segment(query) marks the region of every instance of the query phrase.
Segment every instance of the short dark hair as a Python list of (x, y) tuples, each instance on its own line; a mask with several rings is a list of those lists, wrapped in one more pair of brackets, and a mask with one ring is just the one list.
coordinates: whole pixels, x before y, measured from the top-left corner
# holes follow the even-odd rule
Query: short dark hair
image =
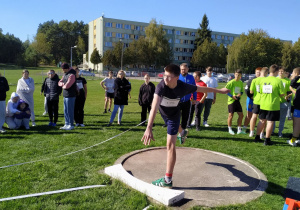
[(21, 72), (23, 73), (27, 72), (28, 73), (30, 72), (26, 69), (25, 69)]
[(279, 69), (278, 65), (274, 64), (272, 65), (271, 65), (269, 69), (269, 73), (274, 73), (279, 70)]
[(201, 72), (199, 71), (195, 71), (194, 74), (200, 78), (201, 78)]
[(108, 71), (110, 72), (108, 73), (113, 75), (113, 71)]
[(242, 74), (242, 70), (238, 69), (234, 71), (236, 72), (234, 73), (238, 73)]
[(187, 63), (184, 63), (180, 64), (180, 66), (188, 67), (188, 64)]
[(63, 63), (61, 66), (62, 69), (69, 69), (69, 67), (68, 63)]
[(179, 76), (180, 74), (180, 70), (179, 66), (178, 66), (174, 64), (171, 64), (167, 65), (164, 69), (166, 72), (174, 74), (174, 76)]
[(206, 69), (206, 71), (213, 71), (213, 68), (210, 66), (209, 65)]
[(279, 69), (280, 70), (286, 71), (286, 68), (284, 66), (280, 66)]

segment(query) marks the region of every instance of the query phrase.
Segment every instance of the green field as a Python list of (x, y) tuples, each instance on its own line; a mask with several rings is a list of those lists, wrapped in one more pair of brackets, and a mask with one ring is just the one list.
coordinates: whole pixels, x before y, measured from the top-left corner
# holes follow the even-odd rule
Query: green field
[[(166, 207), (153, 203), (144, 195), (111, 178), (103, 173), (104, 168), (112, 165), (121, 156), (132, 151), (146, 148), (140, 140), (143, 135), (145, 127), (137, 127), (128, 132), (101, 145), (71, 155), (60, 157), (65, 154), (97, 144), (136, 125), (140, 122), (140, 108), (138, 104), (138, 93), (142, 80), (129, 79), (132, 85), (131, 98), (128, 106), (125, 106), (121, 127), (115, 124), (110, 127), (105, 127), (110, 118), (110, 114), (102, 114), (104, 102), (104, 90), (99, 86), (100, 78), (87, 79), (88, 95), (85, 107), (85, 127), (81, 127), (71, 131), (63, 131), (58, 128), (64, 124), (62, 96), (60, 102), (58, 125), (56, 128), (48, 127), (48, 116), (41, 116), (44, 111), (44, 96), (39, 93), (46, 71), (51, 68), (29, 68), (30, 75), (35, 80), (36, 88), (34, 95), (35, 103), (36, 122), (37, 126), (27, 130), (12, 130), (0, 135), (0, 167), (8, 165), (44, 159), (48, 160), (0, 169), (0, 198), (44, 192), (90, 185), (106, 185), (106, 187), (64, 193), (10, 201), (0, 202), (0, 209), (142, 209), (151, 204), (151, 209), (165, 209)], [(300, 175), (299, 163), (300, 159), (300, 148), (294, 148), (288, 145), (286, 141), (292, 131), (292, 121), (286, 122), (283, 138), (278, 138), (276, 134), (272, 139), (276, 144), (269, 147), (254, 143), (252, 138), (247, 135), (230, 135), (227, 131), (227, 95), (218, 95), (216, 104), (212, 108), (209, 120), (210, 128), (203, 128), (200, 133), (191, 128), (189, 137), (184, 146), (216, 151), (231, 155), (251, 163), (265, 174), (269, 182), (269, 187), (262, 197), (243, 205), (219, 207), (214, 209), (282, 209), (284, 201), (283, 195), (285, 187), (290, 176), (296, 177)], [(158, 114), (155, 121), (154, 134), (156, 141), (151, 143), (150, 147), (164, 146), (166, 142), (166, 129), (162, 127), (163, 121)], [(16, 84), (22, 74), (21, 69), (15, 70), (6, 67), (5, 75), (10, 85), (7, 100), (12, 92), (16, 90)], [(236, 132), (237, 114), (233, 120), (233, 127)], [(4, 67), (0, 66), (0, 72), (4, 75)], [(245, 97), (242, 97), (242, 104), (245, 108)], [(201, 209), (201, 207), (195, 207), (192, 209)], [(225, 84), (220, 84), (221, 88)]]

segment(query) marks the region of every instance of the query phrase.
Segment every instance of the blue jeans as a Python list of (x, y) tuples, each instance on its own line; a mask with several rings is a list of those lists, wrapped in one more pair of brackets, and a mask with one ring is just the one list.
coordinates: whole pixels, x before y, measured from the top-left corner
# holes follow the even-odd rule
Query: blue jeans
[(118, 110), (119, 108), (118, 117), (118, 122), (121, 123), (121, 121), (123, 113), (124, 105), (114, 105), (114, 108), (112, 114), (111, 113), (110, 123), (113, 123), (115, 117)]
[[(281, 103), (280, 106), (280, 118), (278, 132), (279, 135), (282, 135), (282, 130), (283, 132), (285, 122), (288, 109), (288, 104), (286, 101), (285, 103)], [(276, 122), (274, 122), (273, 133), (274, 131), (276, 126)]]
[(74, 113), (75, 101), (76, 97), (72, 97), (68, 98), (64, 98), (64, 113), (65, 121), (65, 125), (69, 125), (74, 126)]

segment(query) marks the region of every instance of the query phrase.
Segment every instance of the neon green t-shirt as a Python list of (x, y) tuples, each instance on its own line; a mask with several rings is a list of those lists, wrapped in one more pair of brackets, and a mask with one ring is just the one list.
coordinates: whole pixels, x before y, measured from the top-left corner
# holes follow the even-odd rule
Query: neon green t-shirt
[(262, 79), (260, 83), (260, 91), (261, 95), (260, 102), (260, 108), (261, 110), (272, 111), (279, 111), (280, 109), (280, 95), (284, 94), (284, 89), (282, 81), (280, 79), (273, 76), (269, 76), (267, 77)]
[[(233, 80), (229, 81), (225, 87), (226, 88), (230, 90), (230, 94), (232, 94), (234, 96), (238, 95), (239, 93), (240, 95), (243, 89), (243, 82), (241, 80), (237, 81), (235, 79), (231, 79)], [(232, 104), (235, 100), (231, 97), (228, 96), (228, 105)]]
[(257, 105), (260, 105), (260, 81), (266, 77), (259, 77), (254, 79), (253, 79), (250, 87), (250, 91), (254, 92), (253, 93), (253, 103)]
[(288, 101), (287, 100), (286, 101), (285, 96), (287, 96), (287, 92), (290, 91), (290, 85), (291, 81), (287, 78), (280, 79), (281, 78), (279, 78), (282, 82), (284, 87), (284, 94), (286, 94), (282, 97), (280, 97), (280, 103), (284, 103)]

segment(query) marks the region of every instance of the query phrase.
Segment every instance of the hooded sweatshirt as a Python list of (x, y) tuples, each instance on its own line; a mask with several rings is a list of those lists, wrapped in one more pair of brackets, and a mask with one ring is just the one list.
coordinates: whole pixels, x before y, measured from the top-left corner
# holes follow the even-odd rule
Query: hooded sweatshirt
[(18, 97), (20, 96), (15, 92), (14, 91), (11, 95), (11, 97), (9, 101), (7, 103), (6, 112), (6, 116), (10, 117), (14, 117), (12, 116), (17, 112), (19, 112), (19, 110), (17, 109), (20, 99), (15, 103), (13, 102), (13, 98)]

